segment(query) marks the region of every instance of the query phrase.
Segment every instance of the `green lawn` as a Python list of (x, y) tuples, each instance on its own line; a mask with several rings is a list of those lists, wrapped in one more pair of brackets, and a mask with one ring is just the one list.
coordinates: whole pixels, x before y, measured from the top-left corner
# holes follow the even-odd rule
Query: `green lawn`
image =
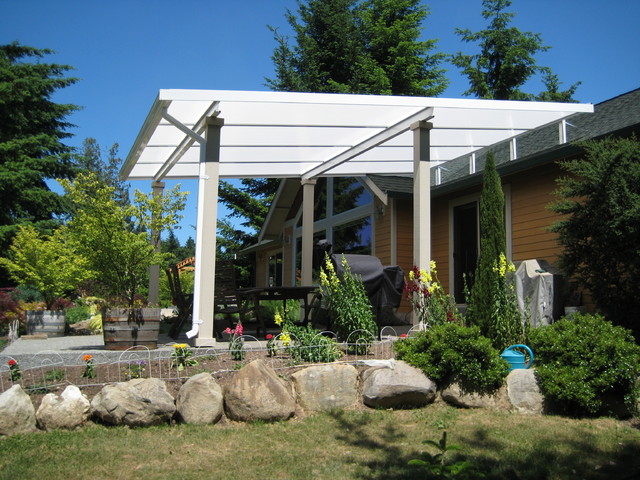
[(53, 432), (0, 438), (0, 479), (42, 478), (47, 480), (66, 479), (216, 479), (395, 479), (426, 478), (419, 469), (406, 464), (424, 449), (423, 440), (439, 440), (444, 429), (448, 432), (449, 443), (460, 445), (462, 450), (450, 452), (451, 459), (466, 459), (490, 479), (562, 479), (573, 478), (596, 479), (624, 478), (633, 473), (640, 473), (640, 429), (630, 423), (607, 419), (579, 420), (550, 416), (531, 416), (475, 410), (461, 410), (438, 403), (419, 410), (385, 411), (379, 410), (338, 412), (271, 424), (243, 424), (203, 426), (178, 425), (131, 430), (93, 425), (76, 432)]

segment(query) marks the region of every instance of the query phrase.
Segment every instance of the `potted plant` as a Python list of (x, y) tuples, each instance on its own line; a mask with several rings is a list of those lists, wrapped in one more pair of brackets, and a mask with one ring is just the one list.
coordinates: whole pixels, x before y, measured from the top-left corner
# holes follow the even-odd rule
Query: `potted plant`
[(78, 250), (88, 259), (92, 269), (98, 272), (97, 280), (109, 297), (111, 303), (102, 310), (103, 331), (106, 349), (122, 350), (138, 344), (156, 349), (160, 319), (160, 308), (143, 308), (145, 303), (140, 301), (140, 293), (145, 284), (150, 266), (165, 263), (168, 254), (159, 252), (155, 247), (163, 230), (173, 228), (182, 217), (177, 213), (184, 208), (186, 193), (179, 191), (179, 185), (162, 195), (148, 195), (136, 190), (133, 204), (123, 205), (116, 200), (114, 188), (103, 183), (93, 174), (79, 174), (73, 183), (67, 180), (60, 181), (72, 206), (72, 217), (68, 224)]
[(28, 334), (45, 333), (50, 336), (60, 336), (64, 334), (65, 326), (65, 310), (54, 308), (57, 299), (70, 291), (75, 290), (80, 283), (95, 276), (95, 272), (91, 270), (87, 258), (76, 252), (72, 244), (68, 230), (65, 226), (56, 229), (50, 236), (42, 235), (31, 225), (20, 226), (11, 246), (9, 258), (0, 258), (0, 265), (5, 266), (14, 281), (34, 286), (41, 294), (45, 303), (45, 310), (26, 310)]

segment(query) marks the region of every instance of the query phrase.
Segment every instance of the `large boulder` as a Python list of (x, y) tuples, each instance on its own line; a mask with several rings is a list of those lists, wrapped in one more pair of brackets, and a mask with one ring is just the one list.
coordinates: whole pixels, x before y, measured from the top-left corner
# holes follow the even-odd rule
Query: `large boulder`
[(331, 365), (313, 366), (297, 371), (292, 376), (293, 382), (300, 406), (304, 409), (312, 411), (327, 411), (352, 407), (357, 401), (358, 372), (354, 366), (342, 364), (329, 364)]
[(537, 383), (534, 369), (515, 369), (510, 372), (506, 379), (506, 388), (509, 400), (514, 410), (520, 413), (531, 414), (539, 414), (543, 413), (544, 407), (544, 398)]
[(229, 419), (237, 421), (253, 421), (257, 420), (272, 421), (284, 420), (294, 416), (296, 405), (291, 389), (277, 375), (273, 369), (269, 367), (261, 360), (255, 360), (237, 372), (225, 390), (225, 411)]
[(65, 388), (61, 395), (50, 393), (43, 397), (41, 404), (36, 413), (36, 418), (38, 426), (43, 430), (66, 429), (74, 429), (83, 426), (87, 420), (91, 409), (89, 400), (80, 390), (77, 386), (70, 385)]
[(13, 385), (12, 387), (0, 395), (0, 435), (9, 435), (21, 433), (29, 433), (37, 430), (36, 425), (35, 409), (29, 395), (25, 393), (20, 385)]
[(188, 379), (186, 383), (181, 387), (176, 399), (176, 406), (178, 418), (185, 423), (198, 424), (211, 424), (216, 423), (221, 419), (224, 408), (224, 398), (222, 388), (211, 374), (205, 372), (196, 375)]
[(362, 398), (365, 405), (375, 408), (397, 408), (420, 407), (433, 402), (436, 396), (437, 388), (436, 384), (428, 378), (421, 370), (410, 365), (403, 361), (397, 361), (391, 367), (367, 369), (363, 374)]
[(504, 385), (495, 391), (490, 393), (481, 393), (470, 389), (463, 384), (458, 382), (453, 382), (444, 388), (441, 392), (441, 396), (444, 401), (457, 407), (470, 408), (489, 408), (499, 410), (510, 410), (510, 405), (506, 389)]
[(174, 399), (168, 392), (164, 381), (155, 378), (135, 379), (125, 382), (107, 385), (95, 396), (91, 403), (93, 414), (103, 422), (114, 425), (125, 425), (133, 427), (141, 427), (161, 424), (169, 422), (176, 410)]

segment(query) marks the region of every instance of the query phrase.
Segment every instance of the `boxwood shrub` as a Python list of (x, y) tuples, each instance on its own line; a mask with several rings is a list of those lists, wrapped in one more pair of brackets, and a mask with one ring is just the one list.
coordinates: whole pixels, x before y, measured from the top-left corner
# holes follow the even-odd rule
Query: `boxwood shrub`
[(638, 395), (637, 381), (640, 374), (640, 347), (636, 344), (630, 331), (618, 326), (614, 326), (600, 315), (576, 314), (550, 325), (534, 329), (529, 332), (529, 343), (536, 356), (536, 374), (541, 389), (551, 409), (560, 413), (578, 416), (608, 414), (616, 414), (615, 405), (624, 401), (628, 409), (632, 412)]
[(396, 358), (403, 360), (412, 365), (423, 370), (429, 379), (442, 384), (455, 380), (460, 381), (468, 390), (480, 392), (488, 392), (500, 387), (508, 372), (508, 363), (501, 358), (489, 339), (481, 335), (478, 326), (466, 327), (453, 323), (434, 326), (425, 332), (419, 332), (415, 335), (395, 343)]

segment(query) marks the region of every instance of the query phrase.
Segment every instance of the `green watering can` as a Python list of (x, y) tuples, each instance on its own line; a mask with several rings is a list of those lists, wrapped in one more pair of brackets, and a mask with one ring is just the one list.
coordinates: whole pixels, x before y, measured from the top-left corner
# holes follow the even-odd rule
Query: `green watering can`
[[(527, 345), (520, 344), (510, 346), (504, 350), (500, 356), (506, 360), (510, 365), (509, 371), (517, 369), (528, 369), (533, 364), (534, 360), (534, 355), (532, 351)], [(527, 352), (529, 356), (529, 360), (528, 364), (525, 364), (525, 354), (518, 351), (514, 350), (516, 348), (522, 348)]]

